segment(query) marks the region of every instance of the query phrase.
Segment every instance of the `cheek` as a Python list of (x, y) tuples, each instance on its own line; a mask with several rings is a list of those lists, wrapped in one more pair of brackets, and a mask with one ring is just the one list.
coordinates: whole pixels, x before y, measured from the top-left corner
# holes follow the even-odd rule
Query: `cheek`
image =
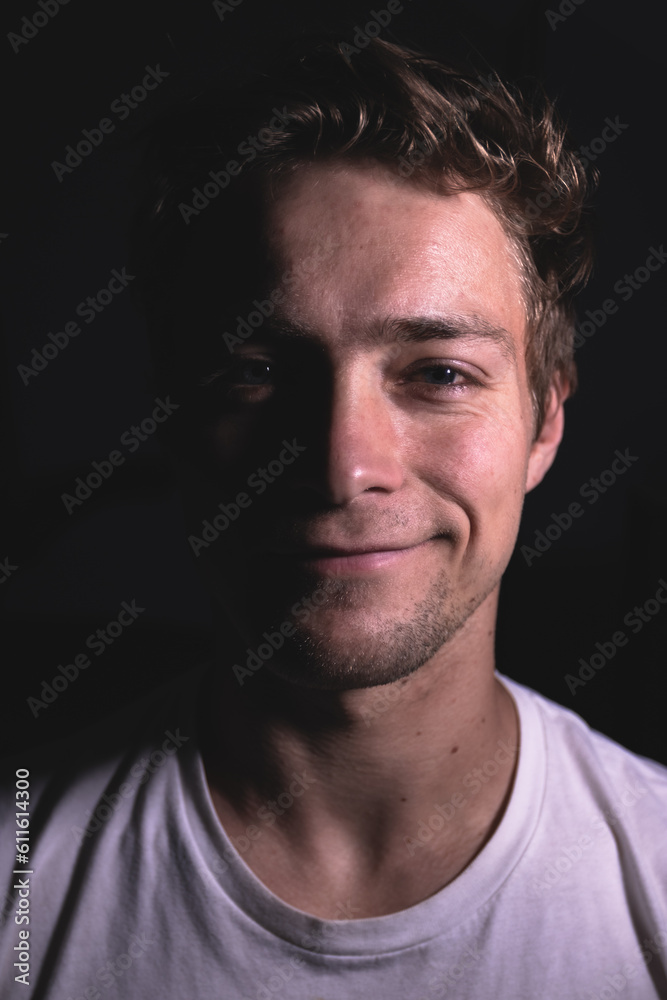
[(496, 525), (504, 524), (508, 531), (517, 528), (523, 502), (527, 459), (529, 444), (527, 430), (519, 419), (511, 420), (499, 417), (494, 420), (463, 419), (448, 426), (432, 430), (422, 441), (423, 447), (419, 452), (424, 479), (442, 496), (453, 500), (460, 507), (471, 524), (471, 530), (482, 530), (490, 522)]

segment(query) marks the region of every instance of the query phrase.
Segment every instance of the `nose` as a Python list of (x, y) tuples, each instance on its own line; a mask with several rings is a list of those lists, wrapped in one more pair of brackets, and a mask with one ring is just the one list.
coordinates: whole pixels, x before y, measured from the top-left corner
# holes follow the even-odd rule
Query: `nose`
[(333, 376), (329, 391), (329, 402), (325, 409), (311, 455), (314, 460), (302, 466), (302, 476), (297, 485), (315, 490), (331, 504), (344, 505), (367, 491), (391, 493), (402, 486), (405, 476), (397, 414), (385, 392), (376, 371), (371, 366), (339, 373)]

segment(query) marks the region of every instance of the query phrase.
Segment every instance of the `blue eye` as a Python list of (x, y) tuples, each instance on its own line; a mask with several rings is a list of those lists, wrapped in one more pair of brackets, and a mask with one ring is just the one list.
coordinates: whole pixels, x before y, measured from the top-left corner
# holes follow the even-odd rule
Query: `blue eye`
[(445, 401), (453, 399), (474, 389), (481, 387), (482, 382), (466, 368), (436, 359), (423, 359), (407, 369), (402, 379), (403, 384), (409, 383), (413, 386), (413, 391), (427, 398)]
[(433, 375), (433, 384), (440, 385), (451, 385), (461, 373), (456, 369), (449, 366), (441, 365), (431, 365), (419, 370), (419, 374), (424, 375)]

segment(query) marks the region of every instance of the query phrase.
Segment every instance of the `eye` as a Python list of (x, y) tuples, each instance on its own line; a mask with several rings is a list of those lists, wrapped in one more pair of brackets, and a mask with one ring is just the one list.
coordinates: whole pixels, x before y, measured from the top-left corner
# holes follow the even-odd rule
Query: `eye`
[(447, 386), (461, 383), (465, 381), (465, 374), (458, 369), (446, 364), (432, 364), (419, 368), (414, 374), (422, 376), (427, 383), (435, 385), (445, 385)]
[(263, 358), (245, 357), (239, 357), (226, 364), (216, 371), (200, 379), (200, 386), (212, 386), (217, 389), (221, 388), (226, 391), (267, 386), (275, 382), (276, 374), (276, 366), (274, 362)]
[(406, 381), (436, 392), (440, 390), (463, 391), (482, 384), (472, 373), (462, 366), (443, 361), (433, 360), (429, 360), (416, 363), (408, 368), (404, 377)]
[(232, 365), (226, 374), (228, 384), (253, 386), (266, 385), (274, 378), (274, 365), (263, 359), (247, 358), (249, 359), (240, 359)]

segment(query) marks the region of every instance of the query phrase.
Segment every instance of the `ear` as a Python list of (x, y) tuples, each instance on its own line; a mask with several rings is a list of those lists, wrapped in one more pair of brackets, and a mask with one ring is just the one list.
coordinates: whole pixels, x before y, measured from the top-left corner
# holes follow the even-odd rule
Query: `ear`
[(557, 451), (563, 435), (564, 423), (564, 402), (569, 394), (569, 386), (566, 379), (561, 374), (557, 374), (554, 378), (547, 400), (547, 406), (543, 423), (541, 428), (531, 447), (527, 468), (525, 491), (527, 493), (540, 483), (554, 461)]

